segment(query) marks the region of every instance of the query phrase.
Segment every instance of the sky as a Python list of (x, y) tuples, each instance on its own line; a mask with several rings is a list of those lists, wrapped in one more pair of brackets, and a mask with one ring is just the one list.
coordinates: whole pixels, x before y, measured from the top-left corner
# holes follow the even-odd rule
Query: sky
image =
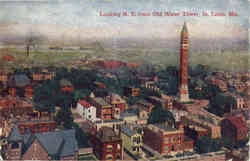
[[(146, 36), (151, 37), (155, 35), (161, 36), (164, 35), (171, 35), (171, 31), (177, 26), (180, 28), (184, 21), (188, 22), (188, 26), (194, 26), (193, 31), (202, 36), (208, 29), (216, 34), (216, 36), (223, 36), (234, 33), (236, 37), (244, 35), (248, 28), (248, 14), (249, 12), (247, 0), (0, 0), (0, 27), (7, 24), (24, 25), (15, 31), (17, 32), (21, 32), (25, 30), (29, 30), (29, 28), (23, 24), (30, 24), (35, 25), (42, 32), (47, 33), (52, 29), (54, 34), (68, 30), (80, 32), (83, 30), (83, 32), (90, 31), (90, 35), (95, 36), (119, 35), (123, 37), (135, 36)], [(111, 12), (138, 12), (169, 11), (183, 12), (182, 11), (196, 12), (200, 13), (204, 11), (210, 13), (211, 11), (216, 12), (223, 12), (227, 14), (230, 10), (236, 12), (239, 16), (232, 17), (226, 16), (210, 16), (206, 17), (202, 16), (179, 16), (175, 17), (157, 16), (134, 16), (123, 16), (119, 17), (113, 16), (100, 16), (100, 11), (104, 13)], [(1, 35), (1, 27), (0, 29), (0, 37)], [(199, 29), (204, 28), (204, 30)]]

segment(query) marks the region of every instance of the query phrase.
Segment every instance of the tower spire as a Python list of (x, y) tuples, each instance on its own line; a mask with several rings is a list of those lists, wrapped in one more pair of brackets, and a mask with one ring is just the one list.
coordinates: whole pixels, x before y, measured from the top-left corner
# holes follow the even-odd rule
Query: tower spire
[(188, 32), (186, 22), (185, 20), (182, 30), (182, 32)]

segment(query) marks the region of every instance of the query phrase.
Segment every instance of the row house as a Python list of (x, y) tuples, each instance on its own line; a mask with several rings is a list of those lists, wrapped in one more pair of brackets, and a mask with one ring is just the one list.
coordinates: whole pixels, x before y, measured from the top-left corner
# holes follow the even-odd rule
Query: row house
[(56, 122), (51, 120), (26, 120), (24, 121), (19, 121), (17, 124), (18, 127), (21, 134), (25, 134), (25, 132), (29, 130), (32, 133), (39, 133), (44, 132), (55, 131), (56, 127)]
[(122, 125), (120, 129), (120, 135), (123, 142), (123, 147), (127, 150), (132, 154), (133, 154), (137, 155), (142, 153), (143, 139), (143, 131), (139, 128), (134, 127), (132, 126), (126, 125)]
[(11, 114), (15, 116), (21, 115), (20, 116), (28, 115), (32, 113), (33, 113), (33, 107), (32, 103), (29, 102), (25, 100), (18, 97), (13, 97), (10, 96), (6, 97), (0, 98), (0, 116), (3, 117), (9, 118)]
[(119, 136), (119, 135), (114, 132), (112, 128), (108, 127), (102, 127), (101, 129), (94, 134), (93, 135), (91, 140), (93, 147), (93, 152), (95, 156), (96, 156), (98, 160), (110, 160), (114, 161), (119, 160), (123, 160), (123, 149), (122, 140)]
[(123, 99), (117, 94), (113, 93), (109, 93), (105, 98), (106, 102), (112, 105), (114, 109), (115, 113), (115, 114), (119, 115), (120, 113), (124, 112), (124, 111), (127, 107), (126, 101)]
[(247, 108), (247, 103), (245, 101), (247, 100), (243, 99), (245, 98), (238, 95), (233, 95), (232, 93), (232, 95), (236, 102), (236, 108), (239, 109)]
[(180, 122), (181, 121), (181, 117), (188, 115), (188, 112), (183, 110), (177, 110), (173, 109), (169, 111), (173, 114), (173, 115), (175, 119), (176, 122)]
[(208, 134), (208, 130), (204, 128), (197, 126), (191, 125), (187, 125), (189, 126), (184, 126), (184, 134), (189, 137), (193, 139), (195, 141), (199, 140), (202, 136), (207, 136)]
[(138, 120), (138, 115), (136, 113), (132, 112), (126, 112), (128, 111), (121, 113), (120, 118), (120, 119), (124, 120), (125, 123), (136, 123)]
[(155, 96), (149, 96), (148, 99), (152, 104), (161, 104), (163, 108), (168, 109), (166, 110), (171, 110), (173, 107), (173, 99), (169, 98), (169, 99), (160, 98)]
[(137, 78), (140, 82), (140, 84), (145, 85), (146, 82), (158, 82), (158, 76), (136, 76)]
[(103, 120), (111, 120), (114, 116), (114, 111), (112, 105), (108, 104), (103, 98), (99, 97), (89, 97), (88, 99), (89, 103), (95, 107), (96, 107), (96, 117), (97, 117)]
[(82, 99), (78, 101), (76, 109), (77, 113), (84, 119), (87, 120), (92, 121), (96, 120), (96, 107), (95, 107), (89, 103), (85, 100)]
[(75, 136), (75, 131), (71, 129), (71, 130), (56, 131), (52, 132), (34, 133), (29, 133), (21, 134), (17, 126), (14, 126), (11, 131), (7, 139), (7, 144), (4, 149), (3, 153), (5, 154), (5, 160), (78, 160), (78, 147), (77, 142)]
[(194, 141), (190, 138), (184, 135), (184, 130), (182, 126), (178, 129), (170, 127), (165, 125), (159, 124), (149, 124), (143, 128), (143, 143), (161, 154), (167, 154), (174, 155), (181, 152), (188, 151), (193, 151), (194, 143)]
[(103, 127), (109, 127), (113, 129), (116, 134), (120, 133), (119, 132), (120, 126), (124, 124), (125, 123), (124, 120), (118, 119), (114, 119), (110, 120), (99, 120), (92, 122), (91, 127), (92, 125), (92, 133), (94, 130), (94, 132), (98, 131)]
[(221, 127), (220, 125), (213, 122), (209, 120), (202, 119), (198, 116), (192, 115), (187, 115), (183, 117), (182, 116), (181, 121), (187, 126), (191, 126), (189, 125), (197, 126), (207, 129), (208, 131), (209, 136), (214, 139), (219, 138), (221, 138)]
[(38, 82), (46, 80), (50, 80), (55, 76), (55, 72), (54, 71), (50, 71), (45, 69), (42, 70), (37, 72), (33, 72), (31, 75), (32, 81)]
[(143, 84), (141, 86), (147, 89), (150, 89), (152, 91), (159, 92), (160, 90), (159, 86), (158, 88), (155, 82), (153, 81), (148, 81)]
[(230, 116), (221, 121), (221, 128), (222, 136), (230, 140), (234, 143), (247, 139), (248, 135), (248, 128), (247, 124), (243, 119), (242, 117), (234, 116)]

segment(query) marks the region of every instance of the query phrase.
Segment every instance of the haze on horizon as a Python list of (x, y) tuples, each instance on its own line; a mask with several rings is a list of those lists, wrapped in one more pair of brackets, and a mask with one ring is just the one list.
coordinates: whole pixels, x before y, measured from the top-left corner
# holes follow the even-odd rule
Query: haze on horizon
[[(179, 33), (184, 21), (187, 22), (191, 40), (196, 41), (204, 39), (201, 43), (210, 45), (215, 42), (227, 42), (220, 45), (230, 46), (230, 44), (239, 45), (244, 48), (245, 44), (248, 46), (248, 14), (247, 1), (243, 0), (223, 0), (219, 1), (213, 0), (206, 1), (198, 0), (187, 1), (179, 0), (140, 0), (136, 1), (130, 0), (88, 0), (84, 1), (80, 0), (51, 0), (44, 3), (28, 3), (23, 0), (13, 0), (17, 3), (0, 2), (0, 42), (11, 41), (18, 41), (22, 42), (25, 38), (31, 32), (42, 35), (48, 39), (48, 43), (57, 41), (73, 42), (74, 45), (82, 41), (100, 41), (105, 42), (110, 40), (112, 45), (114, 41), (130, 43), (130, 41), (140, 42), (145, 40), (144, 44), (149, 44), (153, 41), (158, 41), (160, 45), (164, 41), (176, 41), (179, 37)], [(112, 12), (133, 11), (137, 12), (168, 11), (176, 11), (180, 12), (185, 11), (196, 12), (200, 13), (203, 11), (210, 12), (210, 11), (227, 13), (230, 11), (236, 11), (240, 16), (232, 17), (227, 16), (221, 17), (210, 16), (206, 17), (201, 16), (187, 17), (183, 16), (173, 17), (156, 17), (152, 16), (146, 17), (109, 17), (99, 16), (99, 11), (106, 12)]]

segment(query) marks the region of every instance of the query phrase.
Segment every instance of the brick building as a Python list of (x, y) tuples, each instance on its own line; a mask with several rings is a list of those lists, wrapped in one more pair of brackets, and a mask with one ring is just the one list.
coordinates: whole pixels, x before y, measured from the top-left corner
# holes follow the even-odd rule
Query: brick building
[(221, 126), (222, 136), (230, 140), (234, 143), (238, 142), (236, 141), (241, 141), (246, 139), (248, 135), (248, 128), (246, 122), (241, 118), (243, 117), (231, 116), (221, 121)]
[(24, 133), (28, 130), (32, 133), (39, 133), (44, 132), (55, 131), (56, 126), (56, 122), (55, 121), (45, 120), (28, 120), (24, 121), (19, 121), (18, 123), (18, 127), (21, 134), (26, 134)]
[(113, 93), (109, 93), (108, 96), (105, 97), (106, 102), (112, 105), (115, 111), (116, 111), (117, 108), (121, 114), (121, 112), (122, 112), (127, 108), (126, 101), (123, 99), (117, 94)]
[(175, 128), (169, 127), (164, 125), (156, 124), (155, 125), (149, 124), (143, 128), (143, 133), (144, 131), (143, 138), (143, 142), (148, 146), (161, 154), (171, 154), (175, 155), (179, 152), (189, 151), (193, 151), (194, 141), (186, 136), (184, 134), (184, 129), (182, 128), (177, 129)]
[(114, 115), (114, 111), (112, 105), (108, 104), (103, 98), (99, 97), (88, 97), (88, 102), (95, 107), (96, 107), (96, 117), (97, 117), (104, 120), (108, 120), (112, 119)]
[(93, 145), (93, 152), (99, 161), (100, 160), (114, 160), (112, 161), (119, 160), (123, 160), (123, 152), (122, 139), (114, 132), (112, 128), (108, 127), (102, 127), (97, 133), (93, 135), (91, 140)]

